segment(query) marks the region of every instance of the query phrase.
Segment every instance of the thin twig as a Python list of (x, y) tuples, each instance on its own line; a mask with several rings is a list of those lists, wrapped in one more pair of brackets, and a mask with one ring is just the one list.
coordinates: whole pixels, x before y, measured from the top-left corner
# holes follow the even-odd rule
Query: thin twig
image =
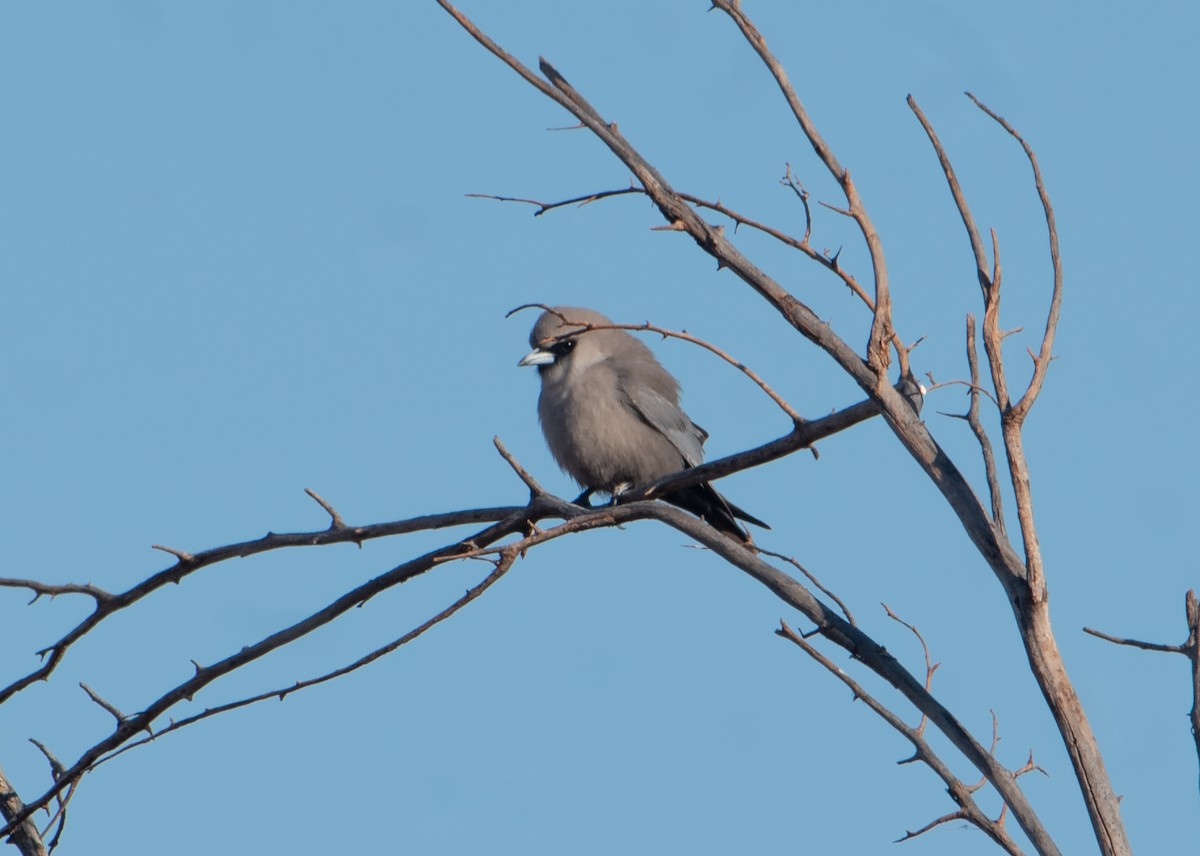
[[(874, 312), (875, 301), (854, 276), (839, 265), (837, 257), (817, 250), (810, 243), (812, 222), (807, 193), (790, 174), (790, 165), (786, 165), (787, 172), (780, 183), (792, 188), (799, 197), (805, 210), (806, 228), (804, 237), (799, 239), (781, 230), (754, 219), (721, 202), (708, 200), (686, 192), (679, 192), (678, 196), (698, 208), (714, 211), (733, 221), (736, 228), (746, 226), (769, 236), (789, 247), (802, 253), (838, 277), (848, 289)], [(466, 194), (470, 197), (537, 206), (536, 216), (561, 207), (577, 204), (587, 204), (593, 201), (623, 195), (649, 195), (644, 188), (632, 187), (626, 189), (602, 191), (553, 202), (526, 198), (477, 193)], [(667, 229), (678, 232), (678, 220)]]
[[(933, 676), (941, 663), (933, 663), (931, 657), (928, 645), (922, 634), (916, 626), (903, 619), (898, 615), (885, 603), (881, 603), (888, 617), (907, 628), (917, 639), (921, 646), (923, 653), (926, 671), (924, 686), (927, 691), (931, 690)], [(927, 723), (927, 718), (923, 713), (921, 719), (915, 730), (922, 735)], [(994, 741), (993, 743), (993, 755), (994, 753)]]
[(532, 475), (527, 471), (507, 449), (498, 436), (493, 436), (493, 443), (500, 454), (522, 481), (529, 488), (532, 497), (545, 496), (546, 492)]
[(506, 318), (526, 308), (539, 308), (558, 315), (564, 324), (574, 328), (555, 337), (555, 341), (590, 332), (602, 330), (619, 330), (643, 332), (652, 332), (667, 338), (679, 339), (696, 345), (709, 351), (740, 371), (753, 382), (797, 425), (803, 424), (806, 420), (753, 370), (714, 344), (684, 331), (674, 331), (646, 322), (639, 324), (620, 324), (616, 323), (598, 324), (573, 320), (564, 317), (562, 313), (545, 304), (537, 303), (528, 303), (515, 308), (506, 313)]
[(800, 562), (796, 558), (759, 547), (758, 549), (760, 553), (783, 561), (793, 566), (820, 591), (832, 600), (842, 612), (848, 622), (853, 625), (857, 624), (856, 620), (844, 601), (828, 588)]
[(119, 725), (127, 719), (126, 715), (113, 705), (105, 700), (85, 683), (81, 682), (79, 685), (91, 699), (95, 703), (113, 716)]
[(1185, 645), (1175, 645), (1143, 641), (1134, 639), (1119, 637), (1085, 626), (1083, 631), (1096, 637), (1116, 644), (1139, 648), (1145, 650), (1161, 652), (1182, 654), (1186, 655), (1187, 651)]
[(1006, 532), (1003, 507), (1003, 498), (993, 450), (990, 439), (981, 421), (979, 399), (981, 389), (976, 344), (976, 329), (974, 316), (970, 312), (967, 316), (966, 333), (967, 338), (966, 347), (970, 376), (970, 403), (967, 416), (968, 423), (979, 444), (985, 467), (985, 476), (989, 491), (993, 520), (1001, 533)]
[(469, 198), (480, 198), (503, 202), (523, 203), (535, 206), (539, 209), (534, 212), (534, 216), (538, 217), (556, 208), (573, 205), (582, 207), (596, 201), (611, 197), (633, 194), (644, 194), (643, 189), (631, 185), (629, 188), (596, 192), (559, 201), (549, 203), (533, 199), (477, 193), (468, 193), (464, 195)]
[[(968, 388), (968, 393), (974, 392), (986, 398), (994, 404), (996, 403), (993, 393), (985, 386), (974, 384), (968, 379), (955, 379), (944, 381), (932, 381), (932, 372), (927, 371), (925, 376), (931, 380), (925, 389), (926, 393), (932, 392), (939, 389), (952, 386), (963, 386)], [(942, 413), (945, 415), (966, 420), (966, 414)]]

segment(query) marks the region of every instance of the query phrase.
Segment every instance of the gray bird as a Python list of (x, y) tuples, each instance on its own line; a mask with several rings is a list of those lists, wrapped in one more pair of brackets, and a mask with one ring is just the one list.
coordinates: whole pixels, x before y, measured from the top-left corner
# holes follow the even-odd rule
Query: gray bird
[[(550, 451), (560, 467), (585, 489), (578, 502), (585, 502), (592, 492), (605, 492), (618, 499), (622, 492), (701, 463), (707, 432), (690, 420), (679, 404), (679, 385), (643, 343), (622, 329), (586, 330), (585, 325), (607, 325), (613, 322), (594, 310), (560, 305), (540, 315), (530, 335), (531, 352), (519, 361), (518, 366), (537, 366), (540, 377), (539, 420)], [(763, 522), (730, 503), (706, 482), (665, 495), (660, 498), (699, 516), (721, 532), (748, 544), (751, 538), (735, 518), (769, 529)]]

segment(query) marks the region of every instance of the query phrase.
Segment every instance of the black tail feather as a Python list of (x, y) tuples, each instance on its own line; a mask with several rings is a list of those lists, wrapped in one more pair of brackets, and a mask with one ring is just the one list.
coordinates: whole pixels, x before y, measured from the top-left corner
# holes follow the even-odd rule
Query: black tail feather
[(766, 529), (770, 528), (767, 524), (729, 502), (708, 483), (702, 483), (691, 487), (662, 496), (663, 500), (679, 507), (701, 518), (719, 531), (744, 543), (751, 544), (753, 540), (746, 529), (737, 522), (738, 518)]

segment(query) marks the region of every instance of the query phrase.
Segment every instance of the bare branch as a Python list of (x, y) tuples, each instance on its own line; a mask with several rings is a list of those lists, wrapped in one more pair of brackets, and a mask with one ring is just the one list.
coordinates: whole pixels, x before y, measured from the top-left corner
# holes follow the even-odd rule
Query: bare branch
[(1194, 590), (1188, 590), (1185, 599), (1186, 616), (1189, 633), (1186, 644), (1188, 649), (1187, 654), (1190, 659), (1193, 696), (1193, 704), (1190, 711), (1191, 728), (1198, 760), (1200, 760), (1200, 603)]
[(845, 602), (830, 589), (823, 585), (818, 578), (814, 575), (794, 557), (779, 553), (759, 547), (758, 549), (760, 553), (783, 561), (793, 566), (820, 591), (836, 603), (848, 622), (853, 625), (857, 623)]
[(92, 586), (52, 586), (31, 581), (0, 578), (0, 586), (31, 588), (36, 593), (41, 588), (46, 593), (83, 593), (91, 595), (97, 602), (96, 609), (56, 642), (38, 652), (45, 659), (40, 667), (0, 689), (0, 704), (36, 682), (49, 677), (75, 642), (108, 617), (136, 603), (167, 585), (180, 582), (187, 576), (203, 568), (234, 558), (243, 558), (260, 553), (285, 548), (357, 542), (426, 530), (504, 520), (521, 511), (520, 505), (495, 508), (482, 508), (427, 515), (387, 523), (289, 534), (270, 533), (259, 539), (217, 547), (194, 555), (161, 547), (180, 558), (175, 565), (151, 576), (121, 594), (110, 594)]
[[(679, 192), (678, 196), (698, 208), (717, 212), (733, 221), (736, 228), (746, 226), (762, 233), (802, 253), (832, 273), (873, 312), (875, 308), (875, 301), (853, 275), (840, 266), (835, 255), (831, 256), (815, 249), (810, 242), (812, 221), (807, 192), (790, 173), (790, 165), (785, 165), (786, 173), (780, 183), (791, 188), (801, 200), (805, 213), (806, 228), (804, 236), (800, 239), (731, 208), (720, 201), (707, 200), (689, 193)], [(648, 195), (646, 189), (634, 187), (626, 189), (601, 191), (554, 202), (524, 198), (475, 193), (466, 194), (470, 197), (506, 202), (516, 202), (537, 206), (536, 216), (555, 209), (576, 203), (583, 204), (610, 197), (629, 194)], [(898, 335), (894, 341), (897, 346), (901, 345)], [(668, 230), (679, 231), (673, 224)]]
[(42, 743), (36, 739), (30, 738), (30, 743), (40, 750), (47, 760), (51, 769), (52, 777), (56, 780), (61, 778), (65, 771), (64, 767), (57, 757)]
[(64, 594), (84, 594), (93, 598), (98, 604), (112, 600), (113, 595), (91, 584), (48, 584), (34, 580), (15, 578), (0, 578), (0, 587), (29, 589), (35, 594), (28, 604), (36, 602), (43, 594), (52, 598)]
[[(987, 773), (1006, 800), (1011, 802), (1024, 827), (1044, 837), (1035, 815), (1012, 780), (937, 702), (878, 644), (816, 600), (805, 588), (788, 576), (759, 558), (753, 551), (729, 539), (699, 519), (659, 502), (638, 502), (589, 511), (549, 496), (536, 498), (519, 513), (477, 534), (468, 542), (475, 546), (465, 549), (460, 541), (407, 562), (343, 595), (318, 612), (208, 667), (198, 666), (194, 676), (161, 696), (139, 713), (123, 718), (111, 735), (84, 752), (53, 787), (11, 820), (10, 827), (55, 797), (70, 782), (75, 781), (113, 751), (123, 746), (179, 701), (191, 697), (214, 680), (323, 625), (379, 592), (424, 572), (448, 556), (468, 557), (481, 555), (490, 544), (540, 516), (561, 516), (567, 521), (551, 530), (537, 532), (505, 547), (509, 555), (571, 532), (617, 525), (639, 519), (657, 519), (689, 535), (769, 587), (775, 593), (814, 620), (822, 634), (843, 647), (898, 688), (932, 720), (969, 759)], [(1042, 852), (1057, 853), (1051, 848), (1042, 848)]]
[(500, 454), (531, 492), (531, 497), (544, 496), (546, 492), (532, 475), (526, 471), (511, 453), (507, 449), (498, 436), (493, 437), (493, 443)]
[[(1101, 852), (1123, 856), (1132, 852), (1119, 811), (1119, 801), (1112, 787), (1098, 744), (1077, 693), (1069, 679), (1050, 624), (1044, 568), (1035, 525), (1030, 478), (1021, 435), (1022, 422), (1037, 390), (1049, 359), (1049, 349), (1058, 314), (1061, 281), (1057, 261), (1057, 240), (1052, 217), (1047, 208), (1056, 276), (1044, 348), (1046, 356), (1034, 369), (1038, 380), (1021, 399), (1022, 409), (1017, 411), (1009, 399), (1001, 349), (1003, 337), (998, 323), (1001, 270), (996, 234), (992, 232), (994, 263), (989, 275), (981, 240), (947, 157), (931, 127), (910, 97), (910, 103), (934, 145), (975, 252), (977, 272), (984, 295), (985, 309), (982, 334), (1001, 414), (1001, 428), (1024, 550), (1024, 571), (1006, 582), (1002, 575), (1034, 676), (1041, 688), (1067, 749)], [(1044, 207), (1048, 205), (1038, 170), (1034, 170)], [(996, 524), (994, 530), (1000, 539), (1007, 540)]]
[[(812, 228), (812, 212), (808, 201), (809, 195), (807, 191), (796, 177), (792, 175), (790, 163), (785, 163), (785, 176), (779, 181), (782, 185), (791, 189), (802, 204), (805, 218), (805, 229), (802, 241), (806, 244), (811, 236)], [(866, 299), (870, 299), (864, 292), (861, 296)], [(821, 261), (825, 261), (822, 257)]]
[(333, 530), (346, 529), (346, 525), (341, 516), (331, 504), (310, 488), (305, 488), (305, 493), (313, 499), (330, 515), (331, 521), (329, 529)]
[(1019, 777), (1031, 772), (1039, 772), (1048, 777), (1049, 775), (1046, 770), (1034, 762), (1033, 752), (1031, 749), (1028, 758), (1025, 764), (1020, 768), (1013, 771), (1014, 777)]
[(95, 703), (113, 716), (119, 725), (127, 719), (126, 715), (113, 705), (105, 700), (85, 683), (81, 682), (79, 685), (91, 699)]
[(986, 301), (993, 284), (982, 240), (956, 173), (934, 129), (917, 103), (914, 97), (910, 93), (905, 100), (930, 139), (950, 189), (953, 198), (967, 233), (975, 259), (979, 283)]
[(512, 545), (501, 551), (501, 559), (496, 561), (494, 570), (483, 580), (446, 608), (399, 638), (370, 652), (352, 663), (314, 678), (298, 681), (291, 685), (206, 709), (200, 713), (175, 721), (147, 737), (128, 743), (101, 758), (93, 765), (93, 769), (136, 747), (141, 746), (188, 726), (220, 714), (271, 699), (284, 700), (288, 695), (338, 678), (364, 667), (393, 652), (453, 615), (465, 606), (477, 599), (507, 572), (519, 554), (518, 545)]
[(158, 544), (152, 544), (151, 549), (162, 551), (174, 556), (179, 560), (180, 564), (189, 564), (194, 561), (194, 557), (191, 553), (166, 546)]
[(1051, 359), (1053, 344), (1061, 310), (1063, 274), (1055, 217), (1035, 153), (1030, 145), (1012, 125), (980, 101), (968, 91), (967, 96), (985, 113), (994, 120), (1019, 142), (1031, 165), (1038, 197), (1042, 205), (1047, 227), (1053, 279), (1051, 299), (1044, 331), (1038, 354), (1034, 358), (1034, 372), (1027, 388), (1012, 409), (1012, 418), (1018, 425), (1023, 422), (1041, 390)]
[[(919, 759), (938, 775), (946, 785), (951, 798), (960, 806), (960, 811), (932, 823), (914, 832), (908, 832), (900, 841), (917, 837), (948, 819), (956, 817), (966, 820), (980, 829), (1009, 854), (1018, 854), (1022, 852), (1001, 825), (989, 819), (976, 803), (970, 791), (950, 770), (925, 739), (922, 729), (912, 728), (816, 648), (802, 635), (797, 633), (783, 621), (776, 633), (796, 645), (852, 690), (855, 699), (860, 699), (885, 722), (909, 741), (914, 747), (914, 759)], [(1058, 852), (1054, 849), (1045, 850), (1039, 848), (1040, 852)]]
[[(975, 260), (977, 276), (985, 306), (983, 336), (997, 402), (1002, 412), (1006, 412), (1010, 404), (1003, 364), (1001, 348), (1002, 337), (999, 330), (1000, 271), (998, 254), (994, 266), (989, 266), (981, 236), (953, 167), (934, 129), (913, 97), (909, 95), (906, 101), (928, 136), (942, 169), (969, 240)], [(995, 235), (993, 231), (993, 242), (995, 246)]]
[(976, 344), (976, 329), (974, 315), (967, 313), (967, 341), (966, 346), (970, 377), (970, 402), (967, 418), (970, 427), (980, 446), (985, 466), (985, 474), (990, 496), (992, 517), (998, 529), (1002, 532), (1006, 531), (1004, 520), (1003, 499), (993, 451), (990, 439), (982, 424), (980, 416), (979, 397), (981, 392)]
[[(881, 239), (862, 201), (847, 169), (842, 166), (808, 114), (792, 86), (782, 65), (766, 45), (766, 40), (741, 9), (739, 0), (712, 0), (712, 6), (728, 14), (771, 73), (803, 132), (819, 158), (840, 185), (848, 203), (847, 214), (854, 219), (868, 248), (873, 268), (875, 295), (875, 304), (867, 351), (869, 364), (878, 377), (877, 383), (882, 387), (889, 361), (888, 346), (893, 340), (895, 332), (892, 319), (891, 302), (886, 263)], [(910, 374), (907, 352), (901, 347), (896, 350), (902, 375)]]
[[(726, 537), (697, 519), (661, 503), (649, 505), (654, 517), (685, 533), (755, 579), (816, 624), (818, 632), (847, 651), (857, 660), (890, 683), (937, 727), (974, 767), (984, 773), (1011, 808), (1022, 828), (1041, 854), (1059, 854), (1058, 849), (1009, 771), (987, 752), (948, 710), (882, 646), (817, 599), (797, 581), (762, 559), (754, 552)], [(839, 674), (843, 681), (852, 680)]]
[(939, 826), (958, 820), (970, 820), (968, 813), (964, 810), (958, 811), (944, 815), (928, 823), (924, 826), (914, 831), (906, 831), (905, 835), (899, 839), (894, 843), (902, 843), (914, 839)]
[[(474, 509), (428, 515), (393, 522), (291, 534), (271, 533), (257, 540), (231, 544), (202, 551), (153, 576), (118, 595), (112, 595), (90, 586), (51, 586), (33, 581), (0, 579), (0, 584), (57, 592), (84, 592), (98, 599), (97, 609), (54, 644), (42, 650), (46, 658), (42, 666), (0, 690), (0, 704), (35, 682), (48, 678), (74, 643), (109, 616), (138, 602), (169, 583), (177, 583), (191, 573), (232, 558), (241, 558), (276, 549), (344, 543), (354, 543), (413, 532), (476, 523), (524, 519), (525, 506), (505, 506)], [(653, 484), (626, 494), (628, 502), (726, 476), (744, 469), (787, 456), (824, 438), (880, 414), (877, 402), (867, 400), (816, 420), (796, 426), (789, 434), (754, 449), (711, 461), (699, 467), (666, 477)]]
[[(968, 393), (974, 392), (986, 398), (995, 405), (996, 401), (994, 395), (988, 388), (973, 383), (968, 379), (957, 379), (945, 381), (934, 381), (932, 372), (926, 372), (926, 376), (930, 380), (930, 384), (926, 386), (926, 393), (949, 386), (964, 386), (968, 388)], [(966, 420), (968, 415), (938, 411), (941, 415)]]
[(1114, 636), (1090, 627), (1084, 626), (1083, 631), (1096, 637), (1116, 644), (1139, 648), (1144, 650), (1182, 654), (1186, 655), (1187, 651), (1185, 645), (1175, 645), (1142, 641), (1138, 640)]
[[(623, 501), (633, 501), (659, 496), (703, 482), (717, 480), (733, 473), (785, 457), (800, 449), (810, 448), (820, 440), (860, 423), (880, 413), (880, 406), (876, 401), (869, 399), (823, 417), (799, 424), (788, 434), (750, 450), (710, 461), (698, 466), (665, 477), (649, 485), (634, 488), (622, 494)], [(914, 409), (919, 406), (921, 394), (905, 381), (897, 386), (897, 391), (906, 396)]]
[[(1, 836), (34, 811), (46, 805), (70, 783), (85, 774), (103, 757), (131, 740), (143, 731), (152, 733), (152, 724), (168, 710), (181, 701), (193, 698), (199, 691), (223, 676), (327, 624), (345, 612), (362, 604), (379, 593), (424, 573), (449, 556), (467, 556), (477, 548), (466, 548), (462, 542), (454, 542), (404, 563), (352, 589), (309, 616), (209, 666), (197, 667), (193, 676), (162, 695), (138, 713), (126, 716), (85, 687), (94, 700), (118, 719), (118, 724), (111, 734), (82, 753), (57, 782), (38, 799), (25, 805), (23, 812), (10, 819)], [(475, 545), (488, 545), (508, 535), (523, 532), (528, 520), (551, 514), (567, 517), (580, 516), (583, 510), (551, 497), (539, 497), (513, 514), (474, 535), (469, 542)]]
[[(881, 603), (888, 617), (904, 626), (916, 637), (922, 649), (926, 670), (924, 685), (927, 692), (931, 690), (933, 676), (940, 664), (932, 662), (928, 644), (917, 627), (901, 618), (885, 603)], [(923, 713), (920, 722), (916, 728), (917, 733), (923, 733), (927, 722), (926, 717)], [(994, 756), (995, 742), (994, 739), (991, 752)]]
[(632, 186), (628, 188), (591, 193), (565, 200), (549, 203), (526, 198), (499, 196), (490, 194), (472, 193), (464, 194), (469, 198), (482, 198), (496, 201), (521, 203), (537, 206), (538, 210), (533, 213), (536, 218), (556, 208), (574, 205), (581, 207), (596, 201), (611, 197), (632, 194), (645, 194), (641, 188)]

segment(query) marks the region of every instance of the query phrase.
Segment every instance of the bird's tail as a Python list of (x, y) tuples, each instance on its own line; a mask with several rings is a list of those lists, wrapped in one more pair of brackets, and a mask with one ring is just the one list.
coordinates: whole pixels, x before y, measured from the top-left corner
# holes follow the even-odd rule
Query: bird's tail
[(746, 544), (752, 544), (753, 540), (745, 528), (738, 523), (738, 518), (765, 529), (770, 529), (769, 525), (729, 502), (708, 483), (702, 483), (661, 497), (664, 500), (696, 515), (724, 534)]

